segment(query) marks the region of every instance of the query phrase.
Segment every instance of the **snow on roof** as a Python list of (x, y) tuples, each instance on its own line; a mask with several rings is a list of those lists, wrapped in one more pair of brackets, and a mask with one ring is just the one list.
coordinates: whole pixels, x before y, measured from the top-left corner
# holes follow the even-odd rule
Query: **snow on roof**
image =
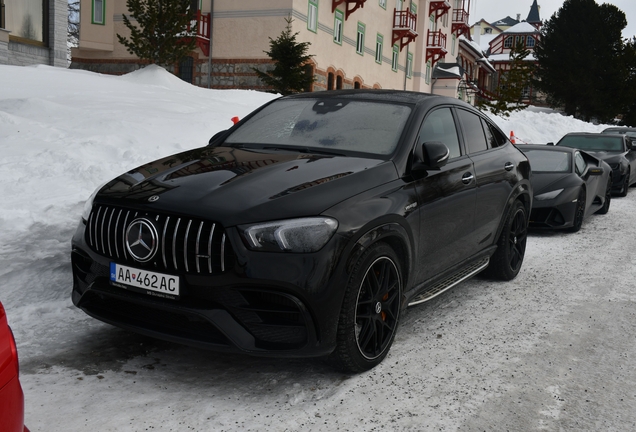
[[(489, 56), (488, 59), (491, 62), (505, 61), (509, 61), (510, 59), (510, 55), (509, 53), (506, 53), (502, 54), (494, 54)], [(536, 58), (533, 53), (531, 53), (526, 57), (525, 57), (524, 61), (536, 61)]]
[(539, 33), (539, 32), (536, 27), (533, 26), (533, 25), (526, 22), (522, 22), (518, 24), (517, 24), (510, 28), (505, 30), (503, 33)]
[(445, 68), (441, 68), (441, 67), (438, 69), (444, 72), (458, 76), (458, 77), (462, 75), (458, 66), (454, 66), (452, 67), (447, 69)]
[(482, 57), (483, 57), (484, 49), (478, 44), (473, 40), (471, 40), (467, 38), (463, 35), (461, 35), (459, 39), (462, 42), (466, 44)]

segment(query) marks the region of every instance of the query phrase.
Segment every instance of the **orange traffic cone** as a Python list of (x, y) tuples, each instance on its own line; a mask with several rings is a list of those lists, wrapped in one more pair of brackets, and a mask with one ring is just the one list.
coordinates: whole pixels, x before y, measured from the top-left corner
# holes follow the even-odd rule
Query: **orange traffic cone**
[(516, 144), (516, 138), (514, 134), (514, 131), (511, 130), (510, 135), (510, 141), (512, 144)]

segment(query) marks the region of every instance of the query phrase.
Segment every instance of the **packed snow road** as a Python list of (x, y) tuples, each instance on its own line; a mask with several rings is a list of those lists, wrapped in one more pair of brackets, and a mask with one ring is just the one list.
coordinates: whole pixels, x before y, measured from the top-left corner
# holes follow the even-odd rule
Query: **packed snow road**
[[(355, 377), (335, 373), (319, 361), (263, 359), (236, 355), (223, 355), (141, 337), (95, 321), (69, 303), (70, 271), (63, 246), (58, 249), (60, 255), (33, 261), (2, 276), (7, 283), (24, 285), (6, 300), (10, 305), (30, 303), (29, 314), (41, 323), (30, 334), (16, 329), (21, 358), (21, 371), (27, 406), (26, 421), (32, 431), (215, 430), (630, 430), (636, 429), (636, 373), (634, 369), (636, 313), (633, 218), (636, 211), (636, 190), (626, 198), (613, 200), (609, 214), (590, 216), (579, 233), (531, 233), (522, 273), (513, 282), (501, 283), (475, 278), (431, 301), (408, 310), (388, 358), (373, 370)], [(45, 231), (33, 234), (66, 244), (70, 232), (48, 236)], [(66, 303), (63, 309), (54, 308), (57, 302)]]

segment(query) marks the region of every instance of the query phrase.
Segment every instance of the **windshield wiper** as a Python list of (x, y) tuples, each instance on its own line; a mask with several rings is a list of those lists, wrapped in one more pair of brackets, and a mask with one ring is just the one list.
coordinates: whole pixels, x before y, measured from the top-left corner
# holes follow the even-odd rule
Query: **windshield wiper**
[(289, 147), (267, 146), (263, 146), (262, 149), (267, 150), (279, 150), (284, 151), (297, 152), (309, 154), (320, 154), (336, 156), (346, 156), (344, 153), (336, 152), (329, 150), (325, 150), (320, 148), (298, 147)]

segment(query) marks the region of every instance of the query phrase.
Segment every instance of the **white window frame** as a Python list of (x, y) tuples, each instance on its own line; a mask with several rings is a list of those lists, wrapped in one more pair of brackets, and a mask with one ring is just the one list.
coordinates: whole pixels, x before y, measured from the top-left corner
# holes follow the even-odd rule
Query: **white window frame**
[[(92, 0), (91, 24), (105, 25), (105, 20), (106, 0)], [(98, 10), (101, 17), (98, 16)], [(98, 5), (101, 4), (101, 7)]]
[(410, 79), (411, 77), (412, 79), (413, 71), (413, 53), (407, 52), (407, 56), (406, 73), (406, 77)]
[(399, 48), (398, 44), (394, 44), (392, 48), (392, 71), (396, 72), (398, 71), (399, 63)]
[(318, 21), (318, 0), (308, 0), (307, 30), (317, 33)]
[(376, 63), (381, 64), (382, 64), (383, 41), (383, 35), (379, 33), (376, 36), (376, 50), (375, 59)]
[(512, 48), (514, 44), (514, 38), (513, 36), (509, 36), (504, 39), (504, 48)]
[(385, 0), (379, 0), (379, 6), (386, 10), (387, 1)]
[(431, 60), (428, 60), (426, 64), (425, 82), (426, 84), (430, 84), (431, 82), (431, 77), (432, 67)]
[(363, 56), (365, 47), (364, 43), (366, 26), (364, 23), (358, 22), (357, 28), (356, 47), (356, 53)]
[(334, 18), (334, 30), (333, 41), (337, 44), (342, 45), (342, 40), (344, 24), (344, 13), (336, 8)]

